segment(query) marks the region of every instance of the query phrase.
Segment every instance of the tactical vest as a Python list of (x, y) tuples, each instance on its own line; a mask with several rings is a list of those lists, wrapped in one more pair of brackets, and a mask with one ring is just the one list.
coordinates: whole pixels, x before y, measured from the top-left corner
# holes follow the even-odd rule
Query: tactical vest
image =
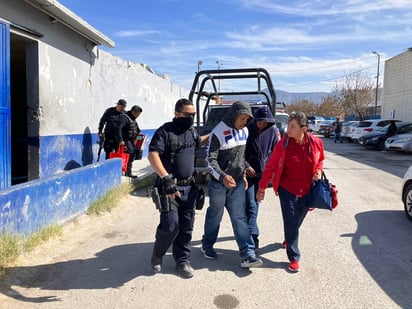
[(107, 138), (111, 138), (115, 136), (116, 134), (116, 129), (118, 120), (122, 113), (120, 113), (115, 110), (108, 115), (108, 119), (106, 120), (106, 124), (104, 130), (104, 134), (106, 137)]
[(168, 132), (169, 141), (170, 141), (169, 145), (171, 153), (171, 164), (175, 163), (174, 162), (174, 159), (176, 155), (176, 151), (182, 149), (192, 147), (196, 147), (197, 145), (196, 140), (197, 142), (197, 138), (195, 137), (195, 133), (193, 127), (188, 130), (192, 133), (193, 141), (193, 142), (189, 144), (186, 144), (181, 141), (179, 141), (178, 136), (173, 132)]
[(121, 133), (126, 133), (126, 136), (123, 137), (126, 137), (132, 141), (135, 139), (137, 132), (138, 126), (136, 120), (133, 120), (130, 116), (126, 114), (122, 114), (121, 116), (126, 116), (129, 122), (129, 127), (127, 132), (123, 132)]
[[(194, 130), (195, 129), (191, 128), (187, 131), (190, 131), (192, 138), (190, 142), (186, 143), (180, 140), (178, 135), (173, 132), (169, 131), (168, 134), (168, 139), (169, 141), (167, 146), (170, 151), (170, 164), (168, 164), (168, 172), (172, 172), (177, 178), (184, 178), (192, 176), (194, 169), (194, 158), (190, 153), (190, 160), (184, 160), (184, 162), (180, 161), (180, 164), (184, 163), (185, 166), (175, 166), (177, 156), (185, 157), (185, 151), (192, 151), (190, 148), (197, 146), (197, 138)], [(195, 152), (193, 149), (193, 156)]]

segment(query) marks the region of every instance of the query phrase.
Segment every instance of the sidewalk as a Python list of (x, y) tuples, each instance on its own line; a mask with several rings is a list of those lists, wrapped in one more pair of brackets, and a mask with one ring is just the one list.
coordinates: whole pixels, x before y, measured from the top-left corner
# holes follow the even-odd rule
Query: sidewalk
[(133, 174), (138, 176), (137, 180), (141, 180), (153, 174), (154, 172), (147, 158), (148, 157), (145, 157), (140, 160), (136, 160), (133, 162), (132, 171)]
[(132, 170), (132, 174), (137, 176), (137, 178), (131, 178), (124, 176), (122, 176), (122, 182), (132, 182), (137, 191), (138, 190), (147, 186), (154, 181), (156, 175), (151, 166), (147, 158), (148, 157), (146, 157), (139, 160), (135, 160), (133, 163)]

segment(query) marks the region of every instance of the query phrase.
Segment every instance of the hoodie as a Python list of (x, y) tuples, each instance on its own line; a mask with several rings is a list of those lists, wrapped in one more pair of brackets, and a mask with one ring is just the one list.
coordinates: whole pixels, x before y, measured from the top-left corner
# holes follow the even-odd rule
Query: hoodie
[(236, 181), (241, 180), (248, 165), (245, 160), (245, 151), (248, 134), (248, 130), (246, 126), (240, 130), (235, 129), (235, 121), (239, 115), (245, 114), (252, 118), (251, 108), (247, 102), (239, 101), (233, 103), (228, 113), (224, 119), (217, 124), (210, 134), (207, 155), (207, 159), (209, 172), (213, 181), (223, 182), (223, 178), (227, 175), (232, 176)]
[[(275, 145), (281, 138), (279, 131), (275, 124), (276, 122), (270, 109), (268, 106), (263, 106), (256, 111), (254, 120), (248, 124), (249, 135), (247, 140), (245, 156), (246, 160), (255, 171), (257, 174), (257, 178), (260, 178), (262, 173)], [(256, 123), (258, 121), (266, 121), (269, 125), (261, 132), (259, 132)]]

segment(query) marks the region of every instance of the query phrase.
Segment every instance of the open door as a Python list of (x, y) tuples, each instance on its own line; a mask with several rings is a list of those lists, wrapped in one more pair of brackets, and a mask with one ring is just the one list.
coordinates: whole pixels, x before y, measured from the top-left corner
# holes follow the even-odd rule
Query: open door
[(8, 24), (0, 23), (0, 96), (0, 190), (11, 186), (11, 164), (10, 130), (10, 88), (10, 33)]

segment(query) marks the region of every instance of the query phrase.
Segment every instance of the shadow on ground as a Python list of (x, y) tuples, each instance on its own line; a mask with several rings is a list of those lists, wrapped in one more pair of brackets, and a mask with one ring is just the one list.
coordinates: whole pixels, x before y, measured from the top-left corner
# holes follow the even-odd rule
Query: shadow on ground
[(353, 249), (358, 259), (380, 287), (384, 290), (387, 295), (402, 308), (412, 308), (411, 288), (412, 268), (412, 246), (411, 242), (412, 228), (412, 224), (405, 217), (403, 211), (370, 211), (355, 215), (358, 226), (355, 235), (342, 235), (342, 237), (353, 237), (352, 242)]

